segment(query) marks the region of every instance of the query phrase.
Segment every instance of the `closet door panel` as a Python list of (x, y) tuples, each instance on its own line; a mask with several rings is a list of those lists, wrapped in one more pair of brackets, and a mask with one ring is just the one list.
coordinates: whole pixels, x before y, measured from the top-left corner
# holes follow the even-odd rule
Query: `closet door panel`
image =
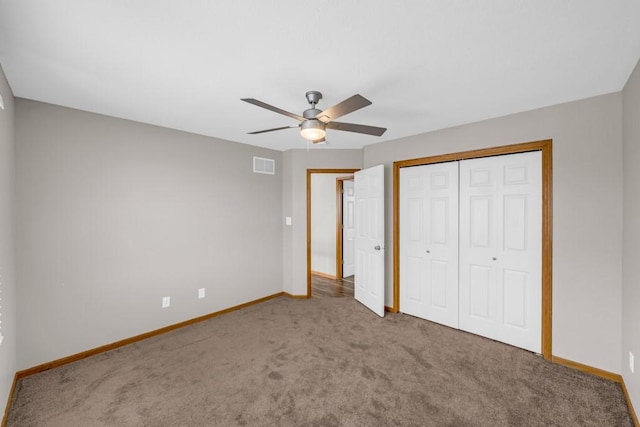
[(401, 215), (400, 230), (401, 236), (400, 243), (401, 264), (400, 279), (400, 310), (405, 313), (454, 327), (458, 326), (458, 203), (458, 166), (456, 162), (404, 168), (400, 170), (400, 209)]
[(498, 282), (500, 293), (502, 314), (501, 341), (539, 353), (541, 352), (542, 262), (542, 195), (541, 152), (530, 152), (501, 157), (500, 172), (502, 179), (500, 192), (501, 198), (499, 218), (502, 225), (498, 231), (499, 246), (498, 265), (499, 269)]
[(484, 336), (536, 352), (540, 352), (541, 344), (541, 152), (533, 152), (460, 161), (460, 328)]
[(497, 252), (497, 231), (498, 223), (496, 195), (498, 185), (497, 160), (493, 157), (460, 162), (460, 209), (459, 224), (460, 228), (459, 325), (460, 329), (491, 338), (497, 339), (498, 335), (496, 328), (498, 321), (498, 293), (496, 280), (497, 266), (494, 260)]

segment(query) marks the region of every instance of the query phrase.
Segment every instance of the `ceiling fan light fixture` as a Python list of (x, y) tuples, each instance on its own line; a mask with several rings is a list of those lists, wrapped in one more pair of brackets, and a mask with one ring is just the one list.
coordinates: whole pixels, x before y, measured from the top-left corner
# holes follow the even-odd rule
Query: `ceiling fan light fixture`
[(326, 134), (325, 128), (325, 124), (315, 119), (308, 119), (300, 124), (301, 130), (300, 132), (302, 137), (306, 139), (311, 141), (315, 141), (324, 138)]

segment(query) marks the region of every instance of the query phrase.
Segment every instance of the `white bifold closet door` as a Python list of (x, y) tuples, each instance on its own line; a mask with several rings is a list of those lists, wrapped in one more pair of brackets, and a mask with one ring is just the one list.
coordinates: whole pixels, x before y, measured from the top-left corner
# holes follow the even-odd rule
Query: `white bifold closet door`
[(400, 311), (536, 352), (541, 353), (541, 227), (542, 221), (541, 152), (531, 152), (403, 168), (400, 172)]
[(401, 271), (402, 288), (400, 294), (400, 305), (402, 312), (453, 327), (458, 327), (458, 161), (405, 168), (400, 169), (400, 199), (401, 227), (400, 252), (402, 257), (400, 265)]
[(460, 221), (459, 328), (467, 331), (539, 353), (541, 352), (541, 236), (542, 228), (541, 151), (460, 161)]

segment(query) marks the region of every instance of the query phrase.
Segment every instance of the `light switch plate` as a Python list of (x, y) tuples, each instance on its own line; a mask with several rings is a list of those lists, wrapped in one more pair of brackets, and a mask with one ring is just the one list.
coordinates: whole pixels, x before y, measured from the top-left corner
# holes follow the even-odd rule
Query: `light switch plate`
[(292, 218), (290, 217), (286, 217), (285, 220), (286, 225), (292, 225)]

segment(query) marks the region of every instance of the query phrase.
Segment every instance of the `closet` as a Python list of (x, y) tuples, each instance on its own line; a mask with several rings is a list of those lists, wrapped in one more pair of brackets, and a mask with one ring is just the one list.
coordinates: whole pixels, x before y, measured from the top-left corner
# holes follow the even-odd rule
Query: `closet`
[(400, 311), (409, 314), (540, 353), (541, 349), (541, 315), (542, 196), (541, 151), (528, 152), (400, 168), (399, 198), (400, 206)]

